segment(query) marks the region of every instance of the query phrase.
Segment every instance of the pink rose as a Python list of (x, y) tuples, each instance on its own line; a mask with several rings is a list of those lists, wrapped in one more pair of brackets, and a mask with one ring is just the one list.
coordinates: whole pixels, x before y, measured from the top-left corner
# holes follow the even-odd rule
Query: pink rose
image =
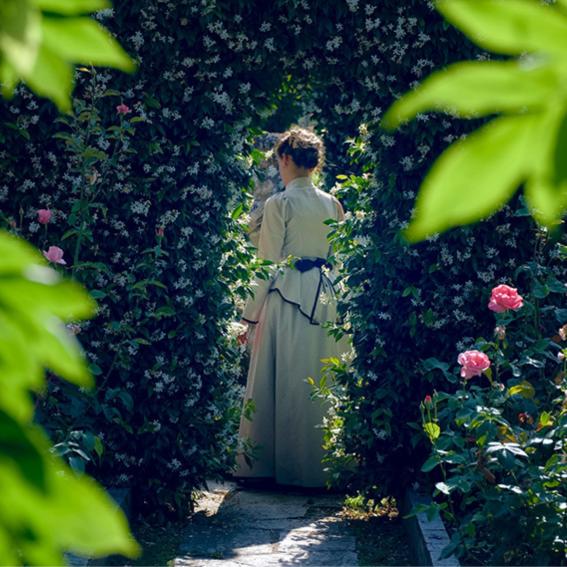
[(66, 265), (66, 262), (63, 258), (64, 253), (62, 249), (56, 246), (50, 246), (48, 251), (43, 251), (44, 256), (48, 261), (53, 263)]
[(489, 309), (498, 313), (510, 310), (517, 310), (523, 306), (523, 298), (518, 293), (516, 289), (504, 284), (494, 287), (493, 288), (488, 306)]
[(116, 107), (116, 110), (118, 114), (124, 115), (128, 114), (131, 110), (130, 109), (126, 104), (122, 103)]
[(463, 352), (458, 355), (458, 363), (462, 366), (460, 375), (467, 380), (475, 376), (479, 376), (490, 367), (491, 363), (487, 355), (477, 350), (472, 350)]
[(39, 209), (37, 212), (38, 217), (38, 221), (40, 224), (47, 225), (51, 220), (52, 216), (52, 212), (48, 209)]
[(424, 403), (427, 405), (431, 405), (432, 403), (432, 398), (430, 394), (426, 395), (424, 399)]

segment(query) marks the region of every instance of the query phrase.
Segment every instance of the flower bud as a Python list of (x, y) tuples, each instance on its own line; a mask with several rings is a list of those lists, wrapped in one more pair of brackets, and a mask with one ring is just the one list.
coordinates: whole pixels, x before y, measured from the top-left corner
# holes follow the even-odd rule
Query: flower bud
[(38, 222), (41, 224), (46, 225), (51, 221), (52, 217), (52, 212), (48, 209), (39, 209), (38, 211), (37, 209)]
[(506, 327), (501, 325), (497, 325), (494, 330), (494, 334), (497, 338), (499, 340), (504, 340), (506, 336)]
[(120, 115), (125, 115), (131, 112), (130, 108), (125, 104), (123, 103), (116, 107), (116, 112)]

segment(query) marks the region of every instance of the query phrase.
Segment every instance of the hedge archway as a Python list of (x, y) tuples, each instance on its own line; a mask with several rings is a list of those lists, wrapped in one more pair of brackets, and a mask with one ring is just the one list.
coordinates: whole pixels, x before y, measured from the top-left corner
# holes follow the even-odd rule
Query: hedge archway
[[(476, 336), (489, 322), (480, 312), (485, 287), (503, 278), (528, 255), (532, 240), (528, 222), (510, 207), (487, 224), (459, 230), (409, 250), (401, 244), (397, 234), (410, 215), (418, 182), (439, 149), (464, 131), (449, 118), (426, 117), (395, 135), (383, 133), (376, 124), (391, 101), (434, 68), (477, 53), (422, 0), (348, 0), (334, 3), (312, 0), (257, 2), (218, 0), (147, 0), (135, 3), (117, 0), (114, 8), (97, 14), (141, 64), (136, 76), (80, 70), (74, 115), (58, 121), (53, 108), (20, 87), (16, 99), (0, 108), (6, 149), (0, 155), (4, 180), (0, 187), (2, 222), (40, 247), (56, 245), (64, 250), (68, 270), (88, 287), (99, 302), (100, 314), (93, 322), (76, 327), (99, 383), (96, 396), (87, 396), (54, 380), (41, 406), (54, 440), (66, 442), (78, 467), (83, 461), (73, 442), (89, 453), (88, 467), (107, 484), (136, 486), (138, 504), (168, 510), (180, 509), (192, 491), (206, 479), (227, 470), (234, 456), (242, 377), (239, 373), (241, 352), (226, 331), (235, 314), (235, 299), (246, 290), (251, 250), (245, 246), (239, 221), (229, 215), (246, 198), (253, 136), (263, 129), (286, 96), (325, 133), (329, 157), (325, 183), (331, 189), (338, 174), (365, 176), (347, 179), (339, 193), (351, 211), (348, 313), (357, 354), (350, 369), (340, 375), (344, 391), (337, 410), (343, 433), (332, 443), (337, 459), (359, 462), (359, 474), (351, 482), (367, 487), (390, 480), (394, 469), (403, 480), (414, 478), (420, 463), (420, 433), (407, 426), (419, 414), (415, 403), (441, 379), (433, 364), (424, 374), (421, 361), (434, 357), (440, 360), (454, 357), (456, 336)], [(55, 214), (49, 225), (39, 225), (36, 210), (49, 207)]]

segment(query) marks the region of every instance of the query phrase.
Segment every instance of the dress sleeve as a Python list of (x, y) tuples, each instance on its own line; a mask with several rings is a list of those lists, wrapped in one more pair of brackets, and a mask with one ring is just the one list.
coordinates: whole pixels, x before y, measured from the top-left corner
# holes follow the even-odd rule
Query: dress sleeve
[(284, 211), (285, 205), (285, 200), (281, 198), (277, 199), (270, 198), (265, 202), (264, 213), (260, 233), (258, 249), (258, 257), (275, 262), (281, 261), (286, 228)]
[[(285, 238), (286, 225), (285, 210), (286, 203), (285, 198), (276, 197), (278, 198), (271, 197), (265, 202), (263, 218), (261, 225), (258, 248), (258, 257), (275, 263), (282, 261), (282, 251)], [(253, 297), (249, 298), (242, 315), (242, 319), (250, 323), (257, 323), (261, 309), (268, 294), (272, 282), (272, 278), (267, 280), (255, 278), (253, 282)]]
[(345, 214), (343, 206), (337, 198), (333, 196), (333, 200), (335, 204), (337, 215), (337, 219), (335, 220), (342, 221), (343, 221), (345, 217)]

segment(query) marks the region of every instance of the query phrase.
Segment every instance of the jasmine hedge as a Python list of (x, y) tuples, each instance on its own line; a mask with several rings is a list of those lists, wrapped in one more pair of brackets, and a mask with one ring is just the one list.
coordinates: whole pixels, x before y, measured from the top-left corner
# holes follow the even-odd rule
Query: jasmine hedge
[[(97, 319), (75, 326), (99, 380), (95, 397), (54, 382), (42, 404), (43, 420), (79, 467), (84, 463), (108, 484), (126, 484), (138, 489), (136, 504), (180, 512), (192, 490), (207, 478), (228, 470), (236, 449), (236, 428), (242, 391), (241, 350), (229, 334), (229, 321), (238, 316), (234, 306), (245, 293), (252, 266), (250, 249), (244, 242), (241, 229), (252, 165), (252, 137), (268, 126), (281, 100), (291, 98), (325, 132), (328, 151), (327, 185), (330, 189), (338, 173), (352, 175), (337, 191), (354, 214), (337, 237), (351, 251), (346, 263), (351, 291), (347, 305), (357, 354), (350, 369), (338, 374), (342, 389), (336, 417), (341, 428), (329, 441), (336, 456), (359, 463), (359, 482), (368, 487), (392, 477), (391, 470), (404, 470), (397, 478), (414, 478), (425, 450), (422, 433), (406, 424), (420, 419), (418, 402), (441, 377), (434, 372), (433, 355), (442, 360), (456, 352), (455, 338), (466, 325), (471, 338), (484, 323), (482, 293), (487, 283), (506, 280), (532, 242), (527, 220), (511, 207), (489, 223), (457, 231), (409, 250), (399, 240), (399, 231), (409, 218), (416, 189), (432, 157), (464, 130), (449, 119), (424, 117), (394, 136), (380, 131), (376, 125), (389, 104), (431, 69), (477, 52), (444, 24), (430, 3), (420, 1), (276, 1), (271, 3), (221, 0), (144, 1), (133, 3), (122, 0), (98, 15), (139, 63), (139, 72), (131, 78), (85, 68), (81, 72), (72, 115), (57, 121), (54, 109), (19, 87), (16, 100), (0, 110), (4, 148), (0, 155), (4, 182), (0, 186), (3, 224), (47, 250), (50, 245), (62, 249), (65, 269), (89, 288), (101, 307)], [(48, 209), (54, 213), (48, 224), (38, 223), (37, 209)], [(104, 451), (94, 442), (80, 447), (90, 430), (101, 440)], [(421, 379), (423, 360), (431, 372)]]

